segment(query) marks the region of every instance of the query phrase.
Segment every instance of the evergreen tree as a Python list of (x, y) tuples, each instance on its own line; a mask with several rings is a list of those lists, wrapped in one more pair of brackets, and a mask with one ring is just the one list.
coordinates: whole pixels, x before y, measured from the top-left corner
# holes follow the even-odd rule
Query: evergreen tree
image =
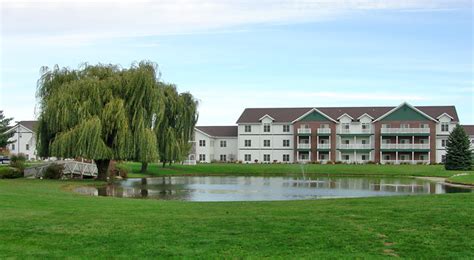
[(0, 148), (5, 148), (6, 146), (15, 141), (8, 141), (8, 139), (12, 137), (14, 133), (15, 132), (6, 133), (11, 127), (9, 126), (12, 119), (14, 118), (6, 118), (4, 115), (3, 111), (0, 110)]
[(123, 69), (118, 66), (101, 64), (92, 66), (86, 64), (77, 70), (61, 69), (57, 66), (53, 69), (43, 68), (43, 73), (38, 83), (38, 90), (37, 95), (40, 101), (40, 111), (37, 136), (37, 147), (38, 155), (42, 157), (54, 156), (68, 158), (82, 157), (94, 160), (98, 168), (98, 179), (105, 180), (107, 177), (110, 160), (134, 160), (142, 162), (151, 162), (158, 158), (158, 150), (156, 136), (152, 129), (153, 118), (162, 113), (161, 94), (155, 64), (148, 62), (141, 62), (128, 69)]
[(453, 130), (449, 136), (447, 141), (446, 152), (447, 150), (445, 165), (446, 170), (470, 170), (472, 162), (472, 152), (470, 148), (470, 143), (469, 138), (465, 131), (463, 127), (458, 124)]

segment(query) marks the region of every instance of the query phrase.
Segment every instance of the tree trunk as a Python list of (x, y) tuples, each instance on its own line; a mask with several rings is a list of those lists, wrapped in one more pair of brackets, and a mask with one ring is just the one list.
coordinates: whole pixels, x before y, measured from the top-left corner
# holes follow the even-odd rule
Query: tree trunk
[(142, 162), (141, 167), (141, 171), (139, 172), (143, 173), (146, 173), (148, 165), (148, 163), (146, 162)]
[(108, 176), (110, 160), (108, 159), (104, 159), (106, 160), (97, 160), (95, 161), (98, 169), (98, 175), (97, 179), (99, 180), (106, 181)]
[(165, 168), (166, 164), (166, 160), (163, 160), (162, 164), (163, 163), (162, 169), (163, 168)]

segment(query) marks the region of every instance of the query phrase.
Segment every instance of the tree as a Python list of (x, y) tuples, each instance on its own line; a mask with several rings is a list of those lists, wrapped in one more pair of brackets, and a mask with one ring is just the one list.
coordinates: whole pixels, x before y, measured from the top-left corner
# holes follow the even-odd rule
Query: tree
[(77, 71), (55, 66), (52, 70), (46, 67), (42, 68), (42, 75), (38, 81), (37, 95), (40, 103), (40, 111), (37, 136), (37, 151), (39, 156), (44, 157), (54, 156), (68, 158), (84, 157), (94, 160), (98, 168), (98, 179), (103, 180), (107, 179), (110, 160), (134, 160), (144, 162), (150, 162), (158, 158), (156, 136), (152, 129), (153, 118), (162, 113), (161, 92), (157, 76), (157, 65), (150, 62), (141, 62), (133, 65), (128, 69), (123, 69), (118, 66), (101, 64), (92, 66), (84, 63)]
[(190, 142), (198, 117), (197, 109), (198, 107), (198, 103), (190, 93), (185, 93), (177, 94), (176, 86), (169, 84), (163, 86), (163, 92), (165, 105), (165, 109), (162, 120), (155, 129), (155, 133), (158, 141), (159, 155), (164, 167), (168, 161), (170, 163), (173, 161), (185, 159), (191, 147)]
[(470, 143), (469, 138), (465, 131), (463, 127), (458, 124), (453, 130), (450, 134), (447, 141), (446, 150), (447, 151), (445, 165), (446, 170), (470, 170), (472, 162), (472, 152), (470, 148)]
[(0, 148), (4, 148), (9, 144), (14, 142), (14, 140), (10, 141), (9, 142), (9, 138), (10, 138), (13, 136), (14, 132), (7, 133), (5, 132), (11, 129), (10, 123), (13, 118), (6, 118), (2, 110), (0, 110)]

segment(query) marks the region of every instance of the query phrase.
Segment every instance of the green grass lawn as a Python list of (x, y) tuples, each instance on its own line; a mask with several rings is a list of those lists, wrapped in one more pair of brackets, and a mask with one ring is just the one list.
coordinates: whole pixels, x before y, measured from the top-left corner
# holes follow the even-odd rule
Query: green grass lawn
[(474, 185), (474, 173), (470, 172), (472, 173), (470, 173), (463, 175), (456, 175), (449, 178), (448, 177), (448, 181), (452, 183), (470, 185)]
[(210, 203), (125, 199), (106, 197), (90, 197), (71, 193), (71, 188), (84, 182), (15, 179), (17, 180), (0, 180), (0, 258), (44, 258), (59, 257), (104, 258), (199, 257), (203, 258), (276, 257), (284, 258), (347, 257), (370, 258), (388, 256), (397, 256), (411, 258), (474, 258), (474, 194), (455, 194), (301, 201), (263, 202), (218, 202)]
[[(196, 175), (268, 175), (291, 174), (301, 174), (303, 168), (306, 174), (354, 175), (372, 175), (395, 176), (419, 176), (442, 177), (449, 177), (460, 172), (454, 171), (446, 171), (443, 165), (348, 165), (343, 164), (333, 165), (328, 165), (308, 164), (304, 165), (292, 164), (253, 164), (213, 163), (211, 164), (200, 164), (192, 166), (188, 166), (176, 164), (162, 168), (162, 164), (150, 164), (146, 174), (154, 176), (179, 174)], [(141, 165), (142, 164), (133, 162), (122, 163), (128, 167), (129, 171), (135, 174), (139, 174)]]

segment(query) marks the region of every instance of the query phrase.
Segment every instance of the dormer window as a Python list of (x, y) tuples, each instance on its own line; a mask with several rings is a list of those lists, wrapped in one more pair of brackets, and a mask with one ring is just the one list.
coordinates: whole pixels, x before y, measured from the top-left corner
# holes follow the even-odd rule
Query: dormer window
[(245, 125), (244, 129), (245, 127), (244, 131), (247, 132), (251, 132), (251, 125)]
[(343, 123), (342, 125), (342, 129), (347, 130), (349, 130), (350, 126), (351, 125), (347, 123)]
[(265, 125), (264, 123), (264, 132), (270, 132), (270, 124), (266, 123)]
[(290, 126), (288, 125), (283, 125), (283, 132), (290, 132)]
[(441, 126), (441, 131), (444, 132), (449, 132), (449, 123), (442, 123)]
[(362, 123), (361, 126), (362, 129), (365, 130), (369, 129), (370, 128), (370, 124), (366, 123)]

